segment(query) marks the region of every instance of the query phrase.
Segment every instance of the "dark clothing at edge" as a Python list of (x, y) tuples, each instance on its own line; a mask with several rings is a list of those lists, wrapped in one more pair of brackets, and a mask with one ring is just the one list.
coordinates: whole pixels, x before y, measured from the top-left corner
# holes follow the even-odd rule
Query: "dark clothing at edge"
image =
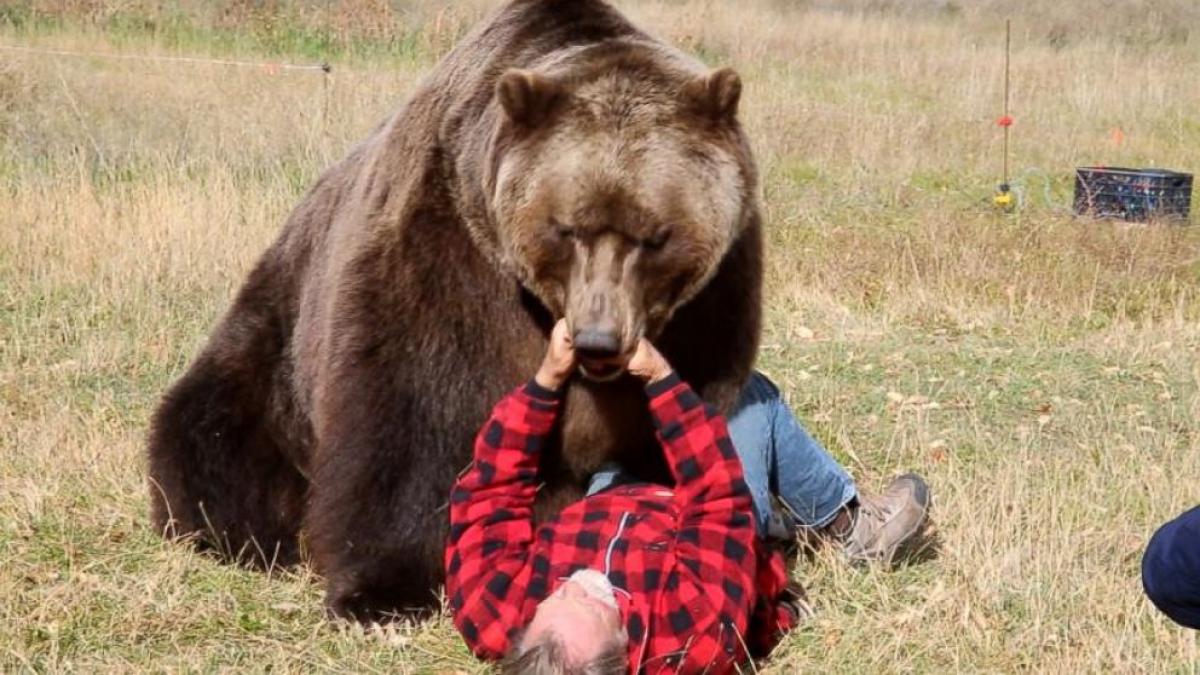
[(1145, 592), (1156, 607), (1174, 621), (1186, 627), (1200, 630), (1200, 505), (1162, 526), (1151, 539), (1142, 560), (1142, 576)]

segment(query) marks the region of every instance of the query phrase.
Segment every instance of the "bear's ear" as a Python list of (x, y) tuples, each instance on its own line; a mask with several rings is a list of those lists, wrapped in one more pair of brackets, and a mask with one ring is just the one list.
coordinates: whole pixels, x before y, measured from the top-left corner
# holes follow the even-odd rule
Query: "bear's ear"
[(687, 101), (696, 112), (717, 121), (731, 120), (736, 116), (742, 90), (742, 84), (739, 76), (733, 69), (725, 67), (715, 70), (705, 75), (696, 78), (685, 86), (684, 94)]
[(552, 79), (528, 70), (510, 69), (499, 78), (496, 87), (496, 95), (506, 114), (514, 123), (527, 127), (536, 127), (546, 119), (563, 92), (561, 87)]

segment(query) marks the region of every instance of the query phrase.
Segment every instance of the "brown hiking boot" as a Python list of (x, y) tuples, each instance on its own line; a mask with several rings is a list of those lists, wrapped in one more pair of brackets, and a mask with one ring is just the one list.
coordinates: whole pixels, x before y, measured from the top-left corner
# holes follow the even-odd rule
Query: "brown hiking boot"
[(926, 522), (931, 502), (928, 486), (920, 476), (909, 473), (896, 478), (878, 495), (860, 494), (857, 508), (852, 511), (853, 522), (846, 533), (834, 537), (840, 541), (844, 553), (851, 562), (881, 561), (889, 564), (898, 550), (913, 539), (923, 528)]

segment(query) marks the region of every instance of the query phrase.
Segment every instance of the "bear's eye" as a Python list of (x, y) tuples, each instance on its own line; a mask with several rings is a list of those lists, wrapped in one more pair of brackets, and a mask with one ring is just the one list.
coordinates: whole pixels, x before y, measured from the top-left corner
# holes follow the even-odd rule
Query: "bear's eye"
[(642, 246), (650, 250), (661, 250), (668, 240), (670, 235), (670, 230), (664, 229), (641, 241)]
[(557, 221), (552, 220), (550, 224), (558, 236), (563, 239), (574, 237), (575, 233), (572, 228)]

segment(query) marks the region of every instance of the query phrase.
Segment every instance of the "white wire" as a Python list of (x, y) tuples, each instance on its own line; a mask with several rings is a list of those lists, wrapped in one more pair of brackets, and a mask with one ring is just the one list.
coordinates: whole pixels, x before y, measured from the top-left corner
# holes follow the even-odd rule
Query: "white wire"
[(329, 72), (330, 68), (329, 64), (299, 64), (243, 61), (226, 59), (210, 59), (194, 57), (125, 54), (36, 48), (7, 45), (0, 45), (0, 50), (35, 54), (118, 59), (144, 61), (156, 61), (219, 65), (243, 67), (254, 67), (266, 70), (280, 69), (297, 70), (308, 70)]

